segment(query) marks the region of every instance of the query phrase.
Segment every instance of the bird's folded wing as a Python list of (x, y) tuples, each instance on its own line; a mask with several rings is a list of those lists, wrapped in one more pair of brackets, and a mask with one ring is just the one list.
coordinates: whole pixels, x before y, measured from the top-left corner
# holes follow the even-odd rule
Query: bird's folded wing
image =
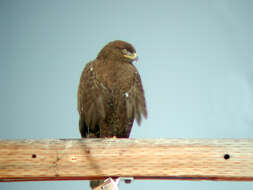
[(135, 76), (133, 79), (133, 82), (130, 89), (126, 94), (126, 106), (128, 119), (133, 117), (137, 121), (138, 125), (140, 125), (142, 117), (145, 116), (143, 117), (147, 118), (147, 112), (145, 99), (144, 95), (144, 91), (142, 85), (140, 76), (136, 71)]
[(96, 74), (94, 71), (94, 62), (89, 62), (91, 63), (88, 63), (83, 72), (81, 76), (78, 92), (78, 109), (79, 113), (84, 114), (86, 114), (82, 116), (85, 118), (85, 123), (92, 129), (101, 120), (105, 118), (105, 110), (103, 102), (103, 93), (106, 89), (96, 78)]

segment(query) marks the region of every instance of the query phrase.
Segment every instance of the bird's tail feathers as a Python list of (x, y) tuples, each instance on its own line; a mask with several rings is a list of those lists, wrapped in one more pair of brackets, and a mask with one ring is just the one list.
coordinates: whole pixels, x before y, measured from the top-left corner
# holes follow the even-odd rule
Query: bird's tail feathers
[(104, 182), (104, 180), (92, 180), (91, 182), (90, 180), (90, 185), (91, 189), (93, 189), (101, 184), (105, 183)]

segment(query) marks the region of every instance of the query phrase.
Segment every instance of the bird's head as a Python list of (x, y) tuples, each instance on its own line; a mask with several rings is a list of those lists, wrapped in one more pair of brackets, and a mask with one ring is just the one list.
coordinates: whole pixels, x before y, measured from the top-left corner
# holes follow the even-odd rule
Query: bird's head
[(138, 59), (138, 56), (136, 55), (136, 51), (134, 47), (129, 43), (124, 41), (117, 40), (109, 43), (100, 51), (97, 57), (97, 59), (110, 59), (124, 61), (130, 62), (139, 60)]

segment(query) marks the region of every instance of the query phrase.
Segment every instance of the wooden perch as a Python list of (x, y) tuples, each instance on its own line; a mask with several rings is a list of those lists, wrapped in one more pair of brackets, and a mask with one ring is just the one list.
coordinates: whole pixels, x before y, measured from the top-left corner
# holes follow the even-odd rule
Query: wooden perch
[(132, 177), (135, 179), (159, 179), (182, 180), (216, 180), (239, 181), (253, 181), (253, 139), (215, 139), (211, 140), (201, 139), (160, 139), (148, 140), (126, 139), (64, 139), (60, 140), (0, 140), (0, 182), (18, 181), (55, 180), (80, 180), (101, 179), (109, 176), (114, 177), (118, 176), (123, 177)]

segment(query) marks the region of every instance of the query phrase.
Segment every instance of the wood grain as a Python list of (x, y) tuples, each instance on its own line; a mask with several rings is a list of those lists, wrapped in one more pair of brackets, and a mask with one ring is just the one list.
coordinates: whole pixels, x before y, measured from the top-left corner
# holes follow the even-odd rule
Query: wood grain
[(60, 180), (78, 180), (99, 179), (104, 178), (109, 176), (114, 177), (118, 176), (125, 177), (134, 177), (134, 179), (159, 179), (182, 180), (216, 180), (239, 181), (253, 181), (253, 139), (147, 139), (143, 140), (131, 139), (63, 139), (59, 140), (51, 139), (43, 140), (0, 140), (0, 182), (13, 181)]

